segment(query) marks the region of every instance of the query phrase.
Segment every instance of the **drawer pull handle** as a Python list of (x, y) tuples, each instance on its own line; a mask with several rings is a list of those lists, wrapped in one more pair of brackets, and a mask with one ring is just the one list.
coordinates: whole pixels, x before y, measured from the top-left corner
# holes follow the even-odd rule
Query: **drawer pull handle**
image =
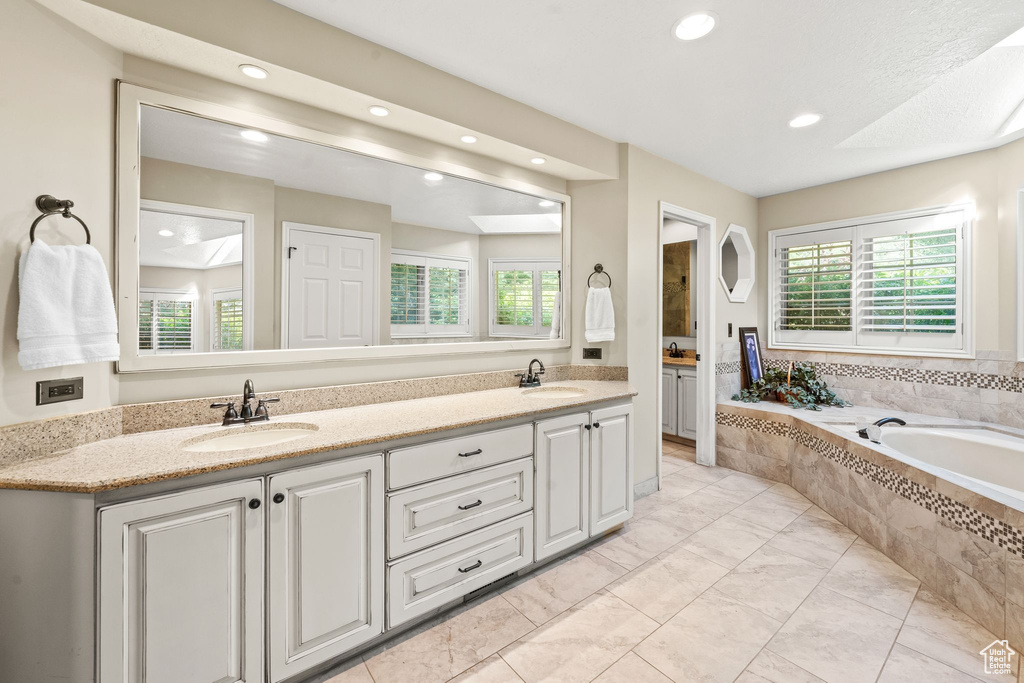
[(483, 449), (478, 448), (476, 450), (458, 454), (459, 457), (469, 457), (481, 454)]
[(478, 560), (473, 564), (468, 567), (464, 568), (458, 568), (459, 573), (468, 573), (477, 569), (482, 566), (482, 560)]
[(459, 510), (463, 510), (463, 511), (471, 509), (482, 505), (482, 500), (478, 499), (476, 502), (466, 505), (461, 505), (457, 506)]

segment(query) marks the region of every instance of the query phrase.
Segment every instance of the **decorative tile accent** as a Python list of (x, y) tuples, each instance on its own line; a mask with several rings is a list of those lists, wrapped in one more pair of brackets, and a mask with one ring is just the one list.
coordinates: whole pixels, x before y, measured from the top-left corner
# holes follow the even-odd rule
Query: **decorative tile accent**
[(723, 375), (735, 373), (739, 373), (741, 369), (740, 361), (734, 361), (732, 362), (721, 362), (716, 364), (716, 375)]
[[(999, 390), (1017, 393), (1024, 393), (1024, 377), (963, 371), (910, 368), (891, 365), (867, 365), (825, 362), (803, 361), (814, 367), (819, 374), (827, 376), (860, 378), (912, 383)], [(767, 367), (775, 369), (785, 369), (791, 361), (787, 359), (767, 358), (763, 361)]]
[(732, 413), (716, 412), (716, 423), (762, 433), (786, 436), (822, 456), (872, 481), (894, 493), (979, 536), (1020, 557), (1024, 557), (1024, 532), (1002, 521), (911, 480), (884, 467), (859, 457), (794, 425)]

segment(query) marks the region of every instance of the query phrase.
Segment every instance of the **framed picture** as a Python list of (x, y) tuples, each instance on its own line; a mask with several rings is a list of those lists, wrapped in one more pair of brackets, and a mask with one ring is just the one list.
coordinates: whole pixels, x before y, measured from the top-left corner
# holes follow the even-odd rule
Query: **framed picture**
[(755, 382), (762, 378), (764, 371), (757, 327), (742, 327), (738, 330), (741, 349), (741, 376), (743, 388), (748, 388)]

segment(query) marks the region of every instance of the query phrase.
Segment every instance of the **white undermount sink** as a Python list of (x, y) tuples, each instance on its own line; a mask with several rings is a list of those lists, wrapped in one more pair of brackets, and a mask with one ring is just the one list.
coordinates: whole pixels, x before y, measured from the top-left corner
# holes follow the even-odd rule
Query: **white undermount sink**
[(584, 395), (586, 390), (574, 387), (562, 386), (554, 387), (540, 387), (531, 389), (527, 389), (522, 392), (524, 396), (533, 398), (550, 399), (557, 399), (576, 398)]
[(301, 423), (280, 423), (272, 427), (242, 428), (238, 431), (230, 431), (210, 437), (203, 437), (187, 441), (182, 446), (183, 450), (191, 452), (216, 452), (229, 451), (270, 446), (290, 442), (307, 437), (319, 430), (316, 425)]

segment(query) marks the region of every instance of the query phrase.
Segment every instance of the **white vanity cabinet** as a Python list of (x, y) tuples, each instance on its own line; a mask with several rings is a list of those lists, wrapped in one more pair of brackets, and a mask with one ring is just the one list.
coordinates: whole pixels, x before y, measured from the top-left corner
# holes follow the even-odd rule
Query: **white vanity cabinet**
[(673, 435), (677, 435), (678, 411), (678, 403), (677, 399), (678, 387), (678, 373), (675, 367), (663, 367), (661, 377), (661, 393), (662, 397), (661, 432)]
[(268, 573), (269, 617), (268, 630), (270, 681), (277, 682), (339, 655), (380, 635), (384, 628), (384, 501), (384, 461), (383, 453), (285, 472), (269, 477), (269, 532)]
[(590, 413), (592, 428), (589, 432), (590, 448), (590, 483), (589, 504), (590, 510), (589, 533), (591, 537), (604, 532), (626, 521), (632, 516), (634, 487), (632, 453), (632, 404), (595, 410)]
[(662, 375), (662, 432), (668, 434), (695, 440), (697, 435), (696, 413), (697, 387), (696, 367), (671, 367), (663, 366)]
[(179, 683), (183, 681), (263, 683), (263, 621), (264, 513), (262, 479), (252, 479), (106, 507), (99, 512), (100, 547), (99, 552), (99, 680), (105, 683)]

